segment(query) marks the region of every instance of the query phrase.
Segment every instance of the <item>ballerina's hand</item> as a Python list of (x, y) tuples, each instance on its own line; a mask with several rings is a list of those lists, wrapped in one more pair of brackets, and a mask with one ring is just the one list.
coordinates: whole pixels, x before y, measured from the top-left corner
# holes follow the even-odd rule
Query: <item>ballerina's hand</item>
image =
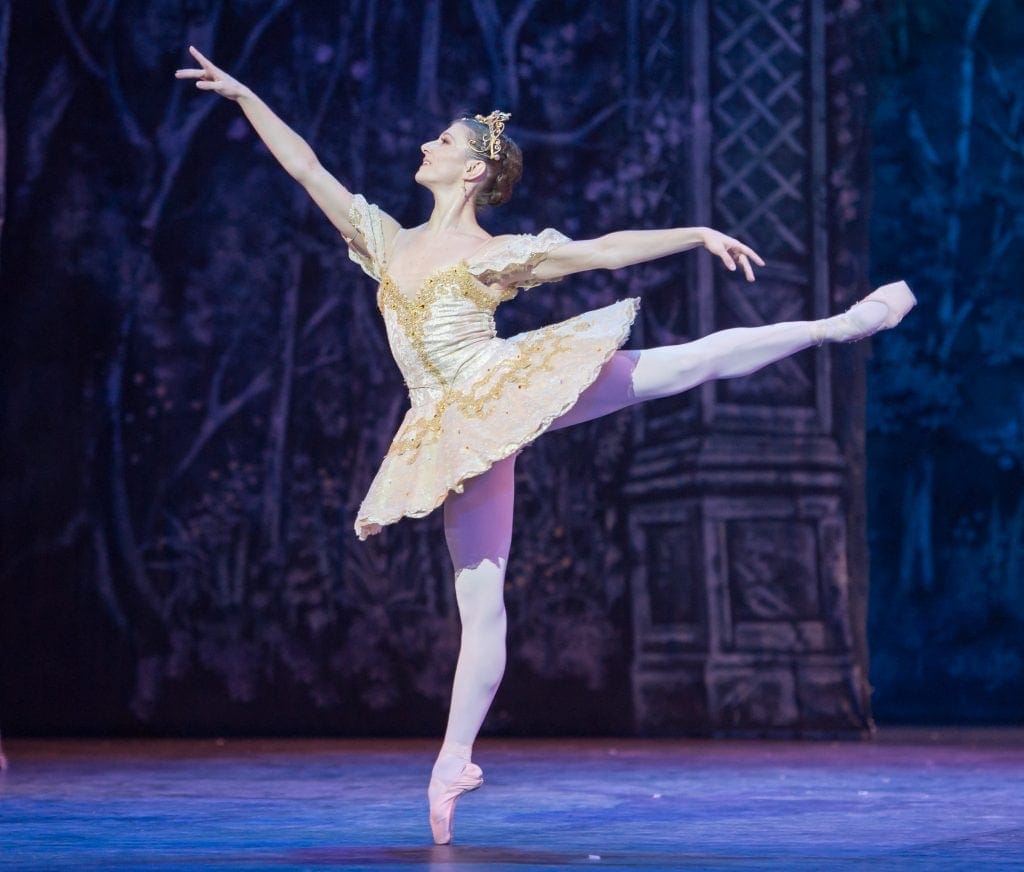
[(761, 257), (750, 247), (727, 235), (711, 229), (707, 228), (704, 233), (703, 243), (710, 253), (721, 258), (728, 269), (735, 271), (738, 262), (742, 267), (746, 278), (750, 282), (754, 281), (754, 276), (750, 261), (752, 261), (763, 268), (765, 264)]
[(181, 79), (196, 79), (196, 85), (198, 89), (213, 91), (228, 99), (237, 100), (248, 92), (248, 88), (216, 66), (199, 52), (194, 46), (189, 46), (189, 51), (200, 65), (202, 69), (180, 69), (175, 72), (175, 77)]

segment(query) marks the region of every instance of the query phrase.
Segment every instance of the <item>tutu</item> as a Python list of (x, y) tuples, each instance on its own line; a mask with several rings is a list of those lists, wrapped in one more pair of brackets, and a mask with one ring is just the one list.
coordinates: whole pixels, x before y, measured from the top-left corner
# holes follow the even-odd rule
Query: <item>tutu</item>
[(354, 198), (348, 219), (361, 235), (366, 251), (349, 248), (351, 258), (379, 282), (377, 302), (385, 323), (389, 344), (409, 391), (410, 405), (358, 512), (354, 529), (361, 540), (403, 517), (423, 517), (437, 508), (451, 491), (462, 492), (464, 482), (532, 442), (573, 405), (628, 336), (640, 299), (630, 298), (539, 329), (506, 338), (497, 337), (493, 315), (499, 304), (514, 297), (520, 289), (541, 284), (532, 271), (551, 249), (570, 240), (554, 229), (502, 239), (479, 254), (429, 274), (413, 296), (406, 295), (391, 279), (384, 263), (384, 220), (392, 220), (358, 194)]

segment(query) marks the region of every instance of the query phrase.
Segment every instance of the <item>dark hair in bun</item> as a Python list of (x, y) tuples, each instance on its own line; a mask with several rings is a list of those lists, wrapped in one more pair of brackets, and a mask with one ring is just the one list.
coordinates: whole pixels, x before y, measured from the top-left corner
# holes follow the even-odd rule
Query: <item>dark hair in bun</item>
[[(501, 148), (500, 155), (495, 159), (474, 152), (474, 156), (484, 161), (487, 166), (487, 178), (477, 191), (474, 201), (476, 206), (497, 206), (510, 201), (514, 187), (521, 177), (523, 165), (522, 154), (520, 147), (503, 131), (500, 137)], [(455, 120), (470, 128), (476, 141), (483, 142), (490, 129), (487, 124), (467, 116), (460, 116)]]

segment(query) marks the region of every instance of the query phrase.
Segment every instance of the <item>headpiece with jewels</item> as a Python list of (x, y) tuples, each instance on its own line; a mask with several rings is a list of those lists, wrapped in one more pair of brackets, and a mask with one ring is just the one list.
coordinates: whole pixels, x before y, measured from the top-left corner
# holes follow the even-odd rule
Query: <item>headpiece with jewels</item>
[(487, 124), (488, 132), (484, 135), (482, 143), (476, 140), (470, 140), (469, 145), (474, 152), (482, 157), (487, 157), (494, 161), (501, 156), (503, 143), (502, 136), (506, 122), (511, 118), (510, 113), (495, 110), (486, 116), (478, 114), (474, 117), (476, 121)]

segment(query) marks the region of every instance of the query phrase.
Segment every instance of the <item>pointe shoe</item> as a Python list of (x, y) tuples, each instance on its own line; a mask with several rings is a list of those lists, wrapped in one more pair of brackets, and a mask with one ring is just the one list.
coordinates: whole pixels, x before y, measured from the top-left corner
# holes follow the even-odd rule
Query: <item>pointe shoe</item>
[(879, 329), (888, 329), (896, 326), (917, 302), (916, 298), (905, 281), (897, 281), (880, 287), (865, 297), (863, 301), (882, 301), (890, 310)]
[(436, 777), (432, 777), (428, 789), (428, 797), (430, 809), (430, 823), (435, 844), (444, 845), (451, 843), (455, 803), (462, 794), (479, 788), (483, 783), (482, 770), (475, 763), (467, 762), (454, 781), (446, 785)]
[[(881, 330), (895, 327), (917, 302), (906, 281), (897, 281), (880, 287), (840, 315), (812, 322), (812, 335), (816, 344), (820, 345), (825, 341), (850, 342), (865, 338)], [(868, 303), (876, 303), (885, 307), (884, 317), (879, 321), (879, 306), (864, 306)]]

